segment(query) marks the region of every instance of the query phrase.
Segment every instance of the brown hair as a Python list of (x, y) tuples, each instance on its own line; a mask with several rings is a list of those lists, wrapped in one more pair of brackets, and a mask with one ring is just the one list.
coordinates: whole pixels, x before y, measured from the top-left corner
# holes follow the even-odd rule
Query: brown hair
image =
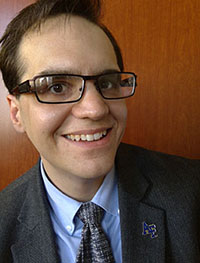
[(70, 15), (77, 15), (82, 17), (99, 26), (106, 34), (110, 40), (112, 44), (116, 54), (118, 64), (121, 71), (123, 70), (123, 62), (121, 52), (119, 47), (115, 39), (109, 30), (104, 25), (99, 22), (101, 9), (101, 0), (39, 0), (36, 2), (28, 6), (21, 11), (9, 24), (4, 34), (0, 40), (1, 45), (0, 54), (0, 69), (1, 69), (4, 82), (10, 93), (12, 93), (13, 88), (17, 86), (23, 73), (23, 69), (22, 65), (19, 65), (18, 49), (23, 36), (29, 30), (40, 26), (40, 24), (50, 17), (51, 17), (63, 14)]

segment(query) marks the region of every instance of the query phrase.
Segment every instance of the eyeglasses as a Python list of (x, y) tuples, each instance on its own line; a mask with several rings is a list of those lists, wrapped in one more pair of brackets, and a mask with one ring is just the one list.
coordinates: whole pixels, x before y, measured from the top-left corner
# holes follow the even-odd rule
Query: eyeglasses
[(19, 95), (25, 93), (34, 93), (38, 101), (42, 103), (52, 104), (56, 104), (71, 103), (79, 101), (82, 97), (84, 93), (86, 80), (89, 81), (93, 81), (96, 88), (103, 98), (109, 100), (123, 99), (134, 95), (136, 84), (136, 74), (129, 72), (116, 72), (114, 73), (107, 73), (94, 76), (86, 76), (71, 74), (57, 74), (51, 75), (37, 76), (18, 85), (12, 92), (13, 95)]

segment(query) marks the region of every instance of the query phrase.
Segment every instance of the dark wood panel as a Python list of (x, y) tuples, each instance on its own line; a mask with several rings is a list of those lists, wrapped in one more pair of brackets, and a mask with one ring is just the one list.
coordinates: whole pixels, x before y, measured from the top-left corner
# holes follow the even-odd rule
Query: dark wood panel
[[(104, 5), (104, 20), (119, 41), (124, 57), (126, 70), (134, 71), (138, 76), (138, 84), (136, 95), (127, 102), (129, 113), (127, 128), (123, 141), (163, 152), (194, 158), (200, 158), (200, 87), (200, 29), (199, 25), (200, 17), (200, 0), (165, 0), (161, 1), (153, 0), (122, 0), (105, 0)], [(0, 80), (0, 150), (1, 154), (0, 163), (0, 190), (4, 187), (36, 162), (38, 155), (33, 147), (25, 136), (17, 134), (14, 130), (9, 119), (8, 107), (5, 98), (7, 93)], [(0, 35), (9, 21), (22, 7), (34, 1), (28, 0), (1, 0), (0, 5), (1, 16), (0, 21)]]
[(132, 144), (136, 144), (147, 148), (184, 156), (196, 158), (200, 157), (200, 89), (200, 29), (199, 25), (200, 17), (200, 2), (197, 0), (188, 1), (170, 0), (159, 1), (155, 0), (134, 1), (124, 0), (120, 7), (121, 0), (114, 1), (114, 3), (110, 1), (106, 2), (105, 20), (118, 38), (121, 45), (126, 63), (126, 69), (134, 71), (138, 76), (138, 86), (136, 94), (132, 100), (128, 101), (129, 113), (127, 131), (123, 140)]
[[(9, 118), (9, 111), (6, 99), (7, 92), (3, 84), (2, 79), (0, 79), (0, 151), (1, 155), (0, 162), (0, 189), (2, 189), (20, 175), (30, 168), (35, 163), (38, 158), (38, 154), (25, 135), (19, 134), (13, 129), (11, 122)], [(14, 0), (1, 0), (0, 5), (0, 11), (1, 15), (0, 22), (0, 34), (1, 36), (6, 27), (8, 23), (17, 13), (21, 9), (28, 4), (32, 3), (34, 1), (26, 0)]]

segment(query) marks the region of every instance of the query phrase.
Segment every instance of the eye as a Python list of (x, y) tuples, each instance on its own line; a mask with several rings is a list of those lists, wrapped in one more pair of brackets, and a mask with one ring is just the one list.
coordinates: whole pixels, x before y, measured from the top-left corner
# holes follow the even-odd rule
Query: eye
[(65, 92), (67, 88), (65, 85), (61, 84), (57, 83), (59, 84), (54, 84), (48, 88), (49, 91), (54, 94), (61, 94)]
[(106, 81), (102, 81), (101, 84), (101, 89), (110, 89), (116, 86), (116, 83), (113, 82), (109, 80), (104, 80)]

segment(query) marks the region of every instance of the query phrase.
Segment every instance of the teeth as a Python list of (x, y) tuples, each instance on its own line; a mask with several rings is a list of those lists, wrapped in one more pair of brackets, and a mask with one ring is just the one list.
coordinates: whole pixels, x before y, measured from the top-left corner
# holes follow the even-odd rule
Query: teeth
[(81, 139), (82, 141), (86, 141), (87, 140), (86, 135), (81, 135)]
[(97, 133), (95, 134), (94, 135), (94, 140), (99, 140), (102, 136), (102, 134), (101, 133)]
[(76, 141), (80, 141), (81, 137), (79, 135), (75, 135), (75, 139)]
[(88, 141), (93, 141), (94, 140), (94, 136), (92, 135), (86, 135), (87, 142)]
[(105, 130), (105, 131), (93, 134), (89, 134), (73, 135), (73, 134), (65, 136), (67, 137), (67, 138), (73, 141), (77, 141), (77, 142), (81, 140), (82, 141), (88, 141), (88, 142), (100, 140), (103, 136), (106, 136), (107, 132), (107, 130)]

